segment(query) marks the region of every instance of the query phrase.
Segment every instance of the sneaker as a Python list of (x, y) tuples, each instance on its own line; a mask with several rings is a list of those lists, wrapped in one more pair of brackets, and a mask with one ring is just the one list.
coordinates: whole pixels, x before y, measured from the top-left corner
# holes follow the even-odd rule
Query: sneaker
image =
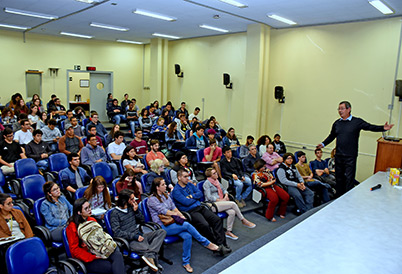
[(216, 253), (222, 256), (223, 256), (231, 252), (232, 250), (230, 248), (223, 246), (225, 245), (220, 245), (218, 250), (213, 252)]
[(227, 231), (225, 234), (226, 238), (228, 238), (234, 240), (238, 240), (238, 236), (237, 236), (230, 231)]
[(157, 270), (158, 272), (158, 269), (154, 262), (153, 258), (150, 258), (148, 257), (143, 256), (141, 257), (144, 261), (152, 270), (156, 272)]
[(249, 228), (255, 228), (256, 226), (257, 225), (245, 219), (242, 220), (243, 225)]
[(238, 200), (235, 200), (236, 203), (239, 208), (243, 208), (244, 207), (243, 203)]
[(243, 205), (243, 207), (246, 207), (247, 206), (245, 201), (243, 200), (245, 199), (241, 199), (241, 201), (240, 201)]

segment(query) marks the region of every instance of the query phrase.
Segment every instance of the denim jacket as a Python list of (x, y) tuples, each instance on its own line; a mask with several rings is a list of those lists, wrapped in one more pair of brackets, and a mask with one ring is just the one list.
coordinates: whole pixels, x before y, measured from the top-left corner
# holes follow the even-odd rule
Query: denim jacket
[(53, 203), (48, 201), (49, 200), (44, 200), (40, 208), (40, 211), (45, 220), (45, 226), (51, 231), (59, 227), (64, 227), (67, 222), (69, 217), (71, 216), (73, 207), (67, 200), (64, 196), (60, 196), (57, 203)]

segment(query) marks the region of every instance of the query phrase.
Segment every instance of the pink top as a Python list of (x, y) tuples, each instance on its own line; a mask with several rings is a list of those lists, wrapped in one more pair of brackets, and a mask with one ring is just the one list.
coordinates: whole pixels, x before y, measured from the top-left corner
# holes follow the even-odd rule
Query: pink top
[(156, 155), (152, 151), (147, 154), (146, 159), (148, 166), (150, 166), (150, 162), (155, 160), (158, 159), (159, 159), (163, 160), (165, 157), (165, 155), (161, 152), (158, 151)]
[[(220, 156), (222, 156), (222, 149), (220, 147), (216, 147), (216, 148), (213, 153), (211, 161), (217, 160), (216, 159)], [(202, 162), (207, 162), (207, 159), (206, 161), (205, 155), (209, 155), (209, 154), (211, 150), (211, 149), (212, 148), (208, 147), (204, 149), (204, 159), (203, 157)]]
[(274, 152), (271, 154), (270, 154), (267, 152), (265, 152), (262, 157), (262, 158), (266, 163), (266, 167), (272, 171), (277, 168), (279, 167), (280, 163), (277, 163), (273, 165), (273, 161), (277, 158), (279, 158), (281, 157), (278, 153)]

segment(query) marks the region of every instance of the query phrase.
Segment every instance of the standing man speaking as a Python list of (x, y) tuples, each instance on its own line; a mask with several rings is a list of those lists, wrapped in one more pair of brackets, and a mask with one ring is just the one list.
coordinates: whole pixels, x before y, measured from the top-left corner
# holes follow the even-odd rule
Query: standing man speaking
[(361, 129), (362, 130), (377, 132), (389, 131), (394, 125), (386, 123), (382, 126), (373, 125), (366, 122), (362, 118), (353, 117), (351, 114), (351, 104), (347, 101), (343, 101), (339, 104), (338, 111), (341, 118), (337, 120), (333, 123), (331, 131), (328, 137), (321, 143), (317, 145), (317, 148), (322, 148), (331, 143), (336, 138), (335, 172), (336, 182), (336, 193), (338, 197), (342, 195), (354, 187), (356, 164), (358, 153), (358, 142)]

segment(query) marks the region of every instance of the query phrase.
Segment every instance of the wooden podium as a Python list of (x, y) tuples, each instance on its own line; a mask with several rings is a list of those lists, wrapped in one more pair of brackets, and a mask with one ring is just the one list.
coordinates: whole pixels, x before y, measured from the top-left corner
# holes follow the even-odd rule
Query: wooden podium
[(381, 171), (386, 171), (387, 168), (402, 168), (402, 139), (398, 142), (384, 140), (382, 137), (377, 140), (377, 147), (375, 167), (374, 173)]

